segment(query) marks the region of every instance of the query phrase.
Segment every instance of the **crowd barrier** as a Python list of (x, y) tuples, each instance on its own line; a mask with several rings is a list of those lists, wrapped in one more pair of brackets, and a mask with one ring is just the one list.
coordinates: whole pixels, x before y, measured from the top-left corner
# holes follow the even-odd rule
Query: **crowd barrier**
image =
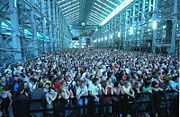
[[(75, 98), (67, 100), (63, 99), (56, 99), (51, 107), (49, 106), (48, 105), (45, 99), (35, 100), (30, 99), (24, 100), (14, 100), (13, 102), (13, 106), (14, 116), (17, 117), (31, 117), (29, 116), (36, 117), (82, 117), (93, 116), (93, 117), (97, 116), (98, 117), (102, 116), (105, 117), (116, 117), (125, 116), (129, 114), (133, 117), (141, 117), (148, 113), (151, 117), (156, 117), (158, 114), (158, 117), (177, 117), (179, 113), (179, 94), (175, 92), (159, 92), (157, 93), (152, 93), (154, 94), (146, 93), (142, 93), (136, 94), (134, 98), (126, 95), (121, 95), (117, 96), (113, 95), (105, 96), (99, 96), (100, 100), (98, 103), (94, 101), (93, 97), (89, 96), (81, 97), (83, 103), (80, 105), (77, 104), (77, 99)], [(109, 101), (105, 101), (103, 100), (107, 98), (111, 99)], [(86, 103), (87, 101), (88, 99), (88, 103)]]

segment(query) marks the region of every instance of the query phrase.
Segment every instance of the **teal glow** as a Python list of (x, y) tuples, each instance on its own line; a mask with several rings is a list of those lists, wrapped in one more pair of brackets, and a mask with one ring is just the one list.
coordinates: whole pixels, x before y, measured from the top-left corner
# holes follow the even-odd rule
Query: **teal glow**
[(107, 17), (100, 25), (103, 26), (105, 24), (112, 18), (126, 7), (134, 1), (135, 0), (127, 0), (123, 1), (120, 5), (116, 7), (116, 9), (111, 12)]
[(157, 27), (157, 21), (155, 19), (152, 23), (152, 28), (155, 30)]
[(134, 31), (133, 32), (133, 27), (131, 25), (130, 30), (130, 35), (132, 35)]
[(37, 37), (39, 40), (43, 40), (43, 34), (41, 32), (37, 32)]
[[(5, 22), (1, 22), (1, 28), (9, 30), (11, 30), (11, 27), (7, 24)], [(11, 24), (10, 21), (7, 20), (8, 23)]]

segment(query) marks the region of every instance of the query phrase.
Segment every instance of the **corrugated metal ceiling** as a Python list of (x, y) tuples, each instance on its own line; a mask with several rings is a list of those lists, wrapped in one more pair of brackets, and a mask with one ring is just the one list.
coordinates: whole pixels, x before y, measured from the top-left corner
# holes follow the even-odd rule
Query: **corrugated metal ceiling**
[(125, 0), (58, 0), (59, 8), (60, 6), (63, 15), (69, 25), (74, 26), (82, 26), (82, 23), (85, 23), (85, 26), (83, 27), (90, 26), (99, 26), (104, 19), (119, 5)]

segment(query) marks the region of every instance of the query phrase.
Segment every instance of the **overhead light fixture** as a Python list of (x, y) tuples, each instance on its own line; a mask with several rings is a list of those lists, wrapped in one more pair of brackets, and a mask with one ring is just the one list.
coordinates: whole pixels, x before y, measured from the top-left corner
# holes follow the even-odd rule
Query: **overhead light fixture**
[(99, 0), (97, 0), (97, 1), (110, 9), (112, 10), (114, 9), (110, 6)]
[(90, 15), (89, 18), (95, 19), (96, 21), (103, 20), (92, 15)]
[(78, 9), (71, 12), (69, 12), (65, 14), (64, 13), (64, 17), (68, 16), (69, 15), (76, 14), (74, 13), (79, 13), (79, 10), (81, 9)]
[(113, 2), (109, 0), (107, 0), (107, 1), (117, 7), (118, 5)]
[(103, 10), (101, 10), (95, 7), (92, 8), (95, 8), (91, 11), (97, 11), (95, 12), (102, 13), (104, 16), (108, 16), (110, 14), (108, 13)]
[(14, 0), (14, 7), (17, 7), (17, 0)]
[(105, 40), (107, 40), (107, 36), (105, 36)]
[(97, 9), (101, 11), (103, 11), (99, 9), (99, 8), (103, 9), (106, 13), (111, 13), (111, 11), (96, 3), (93, 5), (96, 5), (92, 7), (96, 9)]
[(152, 28), (155, 30), (157, 27), (157, 21), (155, 19), (152, 23)]
[(76, 7), (81, 3), (78, 2), (76, 3), (75, 3), (66, 7), (63, 8), (62, 11), (66, 11), (64, 10), (69, 9)]
[(72, 3), (73, 2), (69, 1), (65, 3), (59, 6), (62, 7), (68, 5)]
[(112, 33), (110, 36), (110, 39), (114, 38), (113, 37)]
[(130, 30), (130, 35), (134, 34), (133, 33), (133, 27), (131, 25)]
[(69, 22), (73, 22), (80, 19), (78, 18), (80, 17), (77, 17), (67, 20)]
[(124, 1), (117, 7), (116, 8), (116, 9), (111, 12), (110, 15), (108, 15), (106, 19), (100, 24), (102, 26), (106, 23), (113, 17), (121, 11), (135, 0), (126, 0)]
[(90, 15), (97, 18), (102, 20), (104, 18), (100, 15), (96, 14), (92, 12), (91, 11)]
[(164, 25), (163, 28), (164, 30), (166, 27), (166, 25)]
[(119, 31), (118, 33), (118, 37), (120, 37), (121, 36)]
[(85, 26), (86, 25), (84, 21), (83, 23), (82, 21), (81, 26)]
[(61, 3), (65, 1), (66, 0), (61, 0), (57, 3)]
[(88, 20), (91, 22), (93, 22), (93, 24), (99, 22), (98, 20), (95, 20), (91, 17), (90, 16)]
[(95, 42), (96, 42), (96, 38), (95, 40), (92, 41)]
[(102, 17), (103, 19), (107, 17), (105, 16), (104, 15), (97, 12), (93, 10), (92, 11), (90, 14), (95, 15), (99, 17)]
[(74, 13), (76, 14), (67, 15), (69, 16), (64, 16), (65, 18), (78, 17), (79, 17), (79, 13)]
[[(68, 8), (70, 9), (65, 8), (60, 10), (64, 13), (63, 14), (73, 10), (79, 7), (79, 5), (78, 3), (76, 7), (76, 5), (70, 5), (72, 6)], [(67, 9), (67, 10), (66, 11), (66, 9)]]

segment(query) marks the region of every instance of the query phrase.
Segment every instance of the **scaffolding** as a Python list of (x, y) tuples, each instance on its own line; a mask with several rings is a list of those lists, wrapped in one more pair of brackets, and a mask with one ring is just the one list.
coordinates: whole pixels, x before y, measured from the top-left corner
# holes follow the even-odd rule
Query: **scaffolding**
[(0, 57), (1, 63), (0, 61), (0, 66), (3, 66), (8, 63), (14, 63), (20, 61), (25, 61), (34, 58), (43, 54), (43, 53), (47, 53), (56, 51), (68, 48), (71, 42), (72, 36), (67, 24), (61, 13), (61, 9), (60, 9), (56, 0), (16, 0), (18, 1), (12, 0), (0, 0)]
[[(173, 55), (178, 55), (179, 53), (179, 49), (180, 25), (180, 17), (178, 13), (179, 11), (180, 13), (180, 1), (176, 0), (134, 0), (131, 4), (121, 11), (95, 33), (93, 34), (92, 38), (93, 46), (96, 48), (106, 47), (106, 48), (110, 46), (113, 48), (119, 49), (127, 51), (137, 51), (148, 52)], [(102, 40), (100, 39), (105, 37), (109, 37), (108, 38), (107, 40)], [(153, 30), (153, 25), (157, 25), (156, 26)], [(113, 39), (110, 38), (110, 35), (112, 35)], [(96, 40), (98, 41), (93, 41)]]

